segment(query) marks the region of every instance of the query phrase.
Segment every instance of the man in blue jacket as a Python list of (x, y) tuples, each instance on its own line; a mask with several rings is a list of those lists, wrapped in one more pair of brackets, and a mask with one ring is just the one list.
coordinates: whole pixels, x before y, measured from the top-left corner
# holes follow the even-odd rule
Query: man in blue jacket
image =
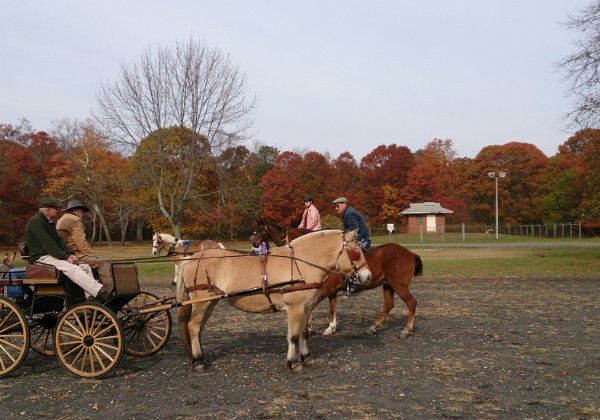
[(364, 218), (360, 212), (354, 208), (348, 205), (348, 201), (346, 197), (340, 197), (332, 202), (335, 206), (335, 210), (342, 219), (344, 232), (356, 229), (358, 229), (358, 237), (360, 244), (363, 249), (369, 249), (371, 242), (369, 236), (369, 232)]
[[(340, 197), (332, 202), (335, 206), (335, 210), (342, 219), (344, 232), (356, 229), (358, 229), (358, 239), (361, 247), (366, 250), (370, 247), (371, 242), (369, 236), (369, 232), (364, 218), (360, 212), (354, 208), (348, 205), (348, 201), (346, 197)], [(344, 287), (348, 295), (358, 292), (362, 290), (359, 284), (355, 283), (351, 277), (348, 277)]]

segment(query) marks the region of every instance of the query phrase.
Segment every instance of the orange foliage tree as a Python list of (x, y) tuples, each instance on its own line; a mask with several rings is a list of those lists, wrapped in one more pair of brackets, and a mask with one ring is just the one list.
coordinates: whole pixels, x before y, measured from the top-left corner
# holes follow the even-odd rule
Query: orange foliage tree
[(0, 240), (5, 242), (14, 243), (22, 236), (26, 221), (37, 211), (39, 200), (47, 183), (49, 176), (56, 164), (54, 157), (59, 151), (55, 139), (44, 132), (35, 132), (23, 131), (19, 128), (15, 128), (9, 125), (0, 125), (0, 158), (2, 162), (0, 166), (0, 220)]

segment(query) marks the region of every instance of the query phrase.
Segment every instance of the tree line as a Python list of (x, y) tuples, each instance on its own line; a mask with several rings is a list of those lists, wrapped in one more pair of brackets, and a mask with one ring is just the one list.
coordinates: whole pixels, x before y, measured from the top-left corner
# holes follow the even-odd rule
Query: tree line
[[(600, 228), (600, 129), (581, 130), (564, 142), (554, 156), (548, 157), (532, 144), (517, 142), (483, 147), (474, 158), (457, 157), (452, 140), (433, 139), (422, 149), (412, 152), (408, 147), (395, 144), (379, 145), (359, 161), (347, 151), (336, 157), (314, 151), (282, 151), (267, 145), (255, 145), (253, 150), (242, 144), (230, 145), (215, 153), (205, 137), (184, 127), (175, 126), (158, 130), (141, 140), (131, 155), (120, 151), (93, 122), (79, 123), (62, 120), (50, 134), (22, 125), (0, 124), (0, 238), (4, 244), (14, 244), (22, 235), (26, 220), (37, 211), (39, 197), (49, 194), (65, 201), (75, 198), (83, 200), (90, 208), (89, 235), (96, 240), (110, 241), (140, 240), (152, 230), (173, 232), (172, 222), (161, 210), (158, 197), (162, 195), (172, 208), (182, 201), (178, 225), (180, 237), (243, 238), (253, 229), (255, 218), (264, 217), (286, 225), (297, 225), (301, 220), (304, 194), (312, 194), (327, 227), (337, 227), (338, 220), (329, 203), (338, 196), (346, 196), (365, 216), (370, 226), (381, 227), (391, 222), (401, 227), (405, 219), (399, 214), (413, 202), (434, 201), (453, 211), (446, 223), (492, 223), (494, 219), (495, 185), (487, 173), (503, 171), (507, 175), (498, 182), (500, 222), (512, 224), (578, 222), (589, 228)], [(179, 172), (190, 165), (189, 159), (198, 159), (185, 186)], [(162, 165), (166, 169), (158, 192), (154, 178)], [(192, 146), (198, 149), (196, 158), (183, 154)]]

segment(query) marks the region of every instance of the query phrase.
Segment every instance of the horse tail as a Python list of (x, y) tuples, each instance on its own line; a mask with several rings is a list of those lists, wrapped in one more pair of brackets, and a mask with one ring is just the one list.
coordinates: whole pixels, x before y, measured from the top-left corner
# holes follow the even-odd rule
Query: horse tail
[[(192, 305), (183, 305), (179, 307), (178, 315), (178, 319), (181, 341), (188, 355), (192, 358), (191, 340), (188, 328), (188, 324), (191, 318)], [(178, 302), (181, 303), (191, 300), (188, 292), (187, 291), (185, 282), (182, 276), (178, 279), (176, 293)]]
[(415, 255), (415, 266), (414, 275), (415, 277), (420, 276), (423, 274), (423, 264), (420, 256), (416, 254)]

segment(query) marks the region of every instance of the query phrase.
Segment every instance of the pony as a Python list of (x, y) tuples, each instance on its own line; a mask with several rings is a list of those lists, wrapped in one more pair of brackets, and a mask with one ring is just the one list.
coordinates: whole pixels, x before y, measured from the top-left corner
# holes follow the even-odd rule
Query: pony
[[(290, 241), (313, 231), (309, 229), (288, 227), (283, 227), (274, 222), (263, 219), (256, 219), (256, 228), (249, 240), (255, 248), (264, 240), (270, 239), (277, 246), (283, 246), (289, 241)], [(261, 234), (257, 239), (257, 234)]]
[(181, 277), (181, 267), (184, 263), (183, 258), (187, 255), (210, 248), (224, 248), (223, 244), (208, 239), (206, 240), (195, 240), (191, 241), (187, 240), (179, 240), (167, 233), (154, 233), (152, 240), (152, 255), (159, 256), (162, 250), (168, 247), (168, 252), (167, 254), (175, 264), (175, 271), (174, 278), (169, 285), (176, 285)]
[[(417, 301), (408, 289), (412, 279), (423, 274), (423, 264), (419, 255), (413, 253), (404, 247), (394, 243), (387, 243), (368, 250), (365, 254), (366, 259), (373, 276), (370, 282), (361, 286), (361, 289), (366, 290), (382, 286), (384, 303), (382, 311), (366, 332), (374, 335), (380, 328), (390, 312), (394, 307), (394, 292), (405, 302), (408, 309), (407, 321), (400, 335), (402, 339), (414, 334), (414, 322), (416, 314)], [(322, 334), (327, 337), (331, 335), (337, 330), (337, 321), (336, 312), (338, 291), (342, 289), (344, 281), (338, 273), (331, 273), (324, 283), (319, 296), (313, 307), (313, 310), (323, 299), (328, 298), (330, 315), (329, 324)], [(282, 239), (286, 237), (290, 240), (305, 234), (304, 229), (283, 228), (275, 223), (262, 219), (258, 219), (255, 232), (248, 240), (254, 244), (270, 240), (276, 244), (281, 243)]]
[(319, 294), (319, 289), (329, 272), (338, 271), (345, 275), (355, 274), (359, 283), (367, 283), (372, 276), (356, 237), (356, 231), (345, 233), (339, 230), (326, 230), (308, 234), (291, 242), (289, 246), (274, 248), (269, 255), (253, 256), (223, 249), (207, 249), (187, 257), (190, 262), (184, 266), (182, 281), (177, 284), (177, 298), (181, 305), (178, 317), (182, 342), (191, 359), (194, 370), (206, 368), (201, 342), (201, 332), (219, 300), (227, 298), (228, 303), (238, 309), (253, 313), (263, 313), (280, 310), (286, 310), (288, 325), (287, 339), (288, 349), (286, 358), (289, 371), (297, 371), (314, 362), (309, 352), (307, 324), (311, 309)]

